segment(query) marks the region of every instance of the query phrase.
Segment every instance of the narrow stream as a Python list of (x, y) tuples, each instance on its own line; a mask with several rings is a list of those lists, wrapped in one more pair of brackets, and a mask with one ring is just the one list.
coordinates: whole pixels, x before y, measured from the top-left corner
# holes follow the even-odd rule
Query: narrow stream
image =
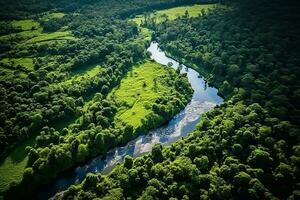
[[(168, 145), (187, 135), (189, 133), (194, 130), (201, 117), (201, 114), (212, 109), (215, 105), (223, 103), (223, 99), (217, 95), (217, 89), (208, 86), (202, 77), (194, 70), (183, 65), (181, 73), (186, 73), (189, 81), (194, 91), (192, 99), (190, 103), (166, 125), (148, 132), (148, 134), (142, 135), (128, 143), (124, 146), (115, 148), (111, 150), (104, 156), (100, 156), (93, 159), (81, 166), (79, 166), (72, 171), (61, 176), (52, 183), (47, 186), (40, 189), (36, 195), (36, 199), (47, 199), (55, 195), (56, 193), (66, 189), (71, 185), (82, 181), (88, 172), (97, 172), (108, 173), (115, 165), (123, 160), (126, 155), (129, 155), (133, 157), (137, 157), (151, 151), (154, 144), (159, 143), (163, 145)], [(158, 43), (152, 42), (148, 50), (153, 55), (150, 57), (158, 63), (165, 65), (171, 62), (174, 69), (178, 69), (179, 63), (172, 59), (167, 57), (164, 52), (159, 49)]]

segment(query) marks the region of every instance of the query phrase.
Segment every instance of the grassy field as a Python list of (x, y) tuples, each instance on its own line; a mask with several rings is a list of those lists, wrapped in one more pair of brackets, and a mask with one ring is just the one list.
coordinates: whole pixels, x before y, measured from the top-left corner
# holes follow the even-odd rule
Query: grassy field
[(36, 43), (48, 41), (59, 40), (75, 40), (75, 37), (73, 37), (72, 33), (68, 31), (64, 31), (62, 32), (46, 33), (42, 33), (37, 36), (30, 39), (25, 42), (27, 44), (32, 43)]
[(50, 13), (45, 15), (41, 18), (42, 20), (47, 21), (51, 19), (57, 19), (61, 18), (65, 16), (65, 13), (59, 12), (53, 12), (55, 13)]
[[(25, 20), (15, 20), (10, 22), (12, 26), (18, 28), (19, 32), (12, 33), (5, 35), (0, 36), (0, 43), (8, 43), (12, 41), (17, 42), (16, 47), (21, 47), (27, 45), (47, 43), (49, 44), (60, 45), (69, 40), (77, 40), (70, 31), (59, 31), (51, 33), (47, 33), (43, 32), (43, 28), (41, 26), (37, 21), (27, 19)], [(33, 71), (33, 62), (32, 58), (27, 57), (21, 58), (7, 58), (7, 57), (0, 60), (0, 63), (9, 64), (10, 66), (5, 68), (1, 67), (1, 72), (2, 72), (0, 76), (10, 77), (13, 71), (17, 66), (21, 66), (21, 68), (25, 68), (29, 71)], [(66, 14), (58, 12), (56, 13), (45, 14), (41, 19), (46, 21), (50, 19), (57, 18), (61, 18)], [(22, 71), (22, 76), (27, 77)]]
[[(156, 19), (156, 22), (160, 22), (161, 21), (166, 17), (164, 17), (165, 15), (168, 19), (173, 20), (179, 17), (184, 15), (187, 10), (188, 12), (190, 17), (196, 17), (200, 15), (201, 14), (201, 10), (203, 9), (206, 11), (209, 9), (214, 7), (216, 5), (214, 4), (200, 4), (202, 5), (194, 4), (196, 5), (188, 6), (182, 6), (169, 9), (160, 10), (153, 13), (149, 16), (157, 18)], [(143, 21), (145, 16), (143, 15), (139, 15), (132, 19), (132, 21), (133, 21), (139, 25), (140, 25), (142, 21)]]
[[(125, 122), (131, 125), (136, 128), (141, 125), (141, 120), (146, 118), (145, 117), (149, 114), (153, 112), (150, 106), (158, 97), (166, 95), (169, 91), (169, 88), (160, 81), (160, 77), (168, 74), (167, 68), (156, 63), (149, 61), (136, 67), (130, 72), (127, 75), (121, 82), (120, 87), (116, 88), (109, 94), (109, 98), (115, 99), (118, 104), (123, 105), (118, 111), (116, 115), (115, 120)], [(157, 81), (153, 80), (156, 79)]]
[(7, 158), (0, 163), (0, 193), (1, 193), (7, 190), (12, 182), (16, 182), (17, 183), (21, 181), (25, 167), (26, 167), (28, 159), (27, 155), (25, 151), (26, 146), (33, 146), (35, 143), (35, 137), (31, 137), (31, 138), (25, 141), (18, 146), (12, 151)]
[(11, 22), (12, 26), (16, 28), (20, 28), (23, 31), (29, 31), (33, 29), (37, 29), (40, 25), (39, 23), (33, 20), (16, 20)]
[(33, 69), (33, 59), (31, 58), (16, 58), (8, 59), (10, 58), (5, 58), (0, 61), (0, 62), (5, 64), (9, 64), (9, 62), (11, 66), (15, 67), (19, 65), (23, 68), (25, 68), (30, 71), (34, 70)]

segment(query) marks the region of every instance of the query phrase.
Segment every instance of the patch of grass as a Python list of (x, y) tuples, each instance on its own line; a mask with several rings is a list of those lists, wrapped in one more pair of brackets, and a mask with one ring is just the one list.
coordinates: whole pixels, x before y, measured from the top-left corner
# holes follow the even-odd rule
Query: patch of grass
[(151, 37), (152, 31), (149, 29), (142, 27), (140, 27), (140, 38), (143, 40), (147, 41), (151, 41)]
[(6, 35), (0, 36), (0, 42), (6, 43), (7, 42), (16, 40), (20, 40), (20, 43), (22, 43), (22, 42), (38, 36), (42, 33), (42, 28), (38, 28), (37, 30), (28, 30), (17, 33), (13, 33)]
[(4, 192), (5, 191), (9, 188), (9, 185), (13, 182), (19, 183), (22, 179), (24, 170), (26, 167), (28, 159), (25, 149), (28, 146), (33, 146), (35, 142), (35, 137), (31, 137), (24, 142), (22, 143), (18, 146), (9, 154), (7, 158), (0, 163), (0, 193)]
[[(156, 18), (156, 22), (161, 22), (166, 16), (169, 20), (173, 20), (179, 17), (184, 15), (186, 11), (188, 12), (190, 17), (196, 17), (200, 15), (201, 15), (201, 10), (203, 9), (206, 11), (211, 8), (215, 8), (213, 7), (217, 4), (194, 4), (196, 5), (188, 6), (183, 6), (167, 9), (157, 11), (149, 15), (152, 17)], [(145, 16), (143, 15), (138, 15), (131, 21), (133, 21), (139, 25), (141, 25), (142, 21), (143, 21)]]
[[(10, 41), (17, 41), (18, 45), (31, 44), (39, 43), (44, 42), (61, 41), (72, 40), (76, 39), (72, 34), (70, 31), (59, 31), (51, 33), (43, 33), (43, 29), (38, 22), (37, 22), (33, 20), (16, 20), (11, 22), (12, 25), (21, 29), (22, 31), (17, 33), (13, 33), (5, 35), (0, 36), (0, 42), (2, 43), (6, 43)], [(47, 15), (43, 18), (48, 19), (55, 18), (59, 18), (64, 16), (64, 13), (52, 13)]]
[(56, 19), (63, 18), (65, 15), (65, 13), (59, 12), (53, 12), (55, 13), (50, 13), (46, 15), (41, 18), (42, 20), (47, 21), (51, 19)]
[(48, 33), (42, 33), (36, 37), (34, 37), (26, 41), (27, 45), (29, 43), (36, 43), (48, 41), (57, 40), (75, 40), (75, 37), (73, 37), (72, 33), (68, 31), (62, 31), (64, 32), (60, 32)]
[(33, 20), (15, 20), (17, 21), (12, 21), (11, 23), (13, 27), (17, 28), (21, 28), (21, 30), (26, 31), (32, 30), (34, 29), (38, 29), (40, 26), (41, 25), (37, 22)]
[(201, 10), (203, 9), (206, 11), (209, 9), (214, 7), (216, 5), (212, 4), (204, 4), (202, 5), (185, 6), (177, 7), (173, 8), (164, 10), (157, 11), (155, 14), (159, 16), (165, 15), (168, 16), (169, 19), (173, 20), (179, 17), (184, 15), (186, 11), (188, 12), (190, 17), (196, 17), (200, 15), (201, 14)]
[(148, 114), (152, 113), (151, 106), (157, 98), (161, 96), (168, 95), (170, 88), (161, 82), (159, 77), (166, 76), (168, 73), (168, 68), (151, 61), (147, 61), (146, 63), (140, 65), (133, 68), (121, 82), (120, 86), (116, 88), (110, 93), (108, 98), (113, 98), (116, 102), (122, 106), (118, 111), (115, 117), (115, 120), (121, 122), (125, 122), (131, 125), (136, 128), (142, 125), (141, 120), (145, 118)]
[(30, 71), (32, 71), (34, 69), (33, 66), (33, 59), (31, 58), (5, 58), (0, 61), (0, 62), (4, 64), (9, 64), (15, 68), (15, 67), (20, 66), (23, 68), (25, 68)]

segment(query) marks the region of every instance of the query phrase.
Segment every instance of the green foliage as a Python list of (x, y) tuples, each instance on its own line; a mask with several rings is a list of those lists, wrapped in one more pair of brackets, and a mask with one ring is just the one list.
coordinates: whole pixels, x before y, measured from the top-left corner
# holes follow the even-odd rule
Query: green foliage
[(128, 169), (131, 169), (133, 165), (133, 161), (132, 157), (128, 156), (125, 156), (124, 161), (124, 167)]
[[(125, 197), (135, 199), (200, 199), (257, 199), (295, 199), (299, 197), (298, 185), (300, 153), (299, 146), (299, 104), (296, 100), (299, 85), (298, 74), (299, 60), (297, 56), (299, 52), (299, 39), (293, 36), (299, 35), (299, 26), (292, 22), (293, 17), (299, 16), (299, 4), (291, 1), (286, 2), (276, 1), (270, 3), (266, 1), (236, 1), (232, 3), (226, 1), (227, 6), (218, 7), (202, 16), (193, 18), (182, 17), (172, 21), (167, 21), (157, 24), (150, 19), (143, 25), (155, 31), (154, 37), (169, 54), (199, 71), (203, 72), (208, 81), (219, 88), (222, 95), (226, 97), (226, 102), (204, 115), (198, 129), (188, 136), (167, 147), (155, 146), (150, 154), (135, 159), (132, 169), (133, 175), (136, 179), (136, 169), (139, 178), (131, 184), (139, 184), (138, 190), (134, 190), (122, 184), (128, 172), (123, 164), (116, 169), (106, 176), (111, 183), (108, 190), (115, 189), (122, 189)], [(167, 110), (164, 106), (153, 106), (153, 110), (162, 114)], [(79, 197), (79, 192), (62, 199)], [(79, 184), (82, 192), (87, 191)], [(97, 194), (101, 198), (106, 194)]]
[[(124, 163), (107, 175), (89, 174), (81, 184), (69, 188), (59, 199), (200, 199), (299, 199), (299, 167), (300, 159), (299, 136), (299, 42), (299, 25), (291, 21), (299, 16), (299, 3), (291, 1), (286, 2), (278, 1), (226, 1), (226, 6), (217, 5), (197, 17), (192, 11), (185, 12), (188, 8), (164, 9), (179, 4), (183, 1), (144, 1), (138, 0), (122, 2), (110, 1), (75, 2), (71, 5), (65, 1), (39, 2), (33, 4), (26, 0), (21, 3), (0, 3), (1, 19), (23, 18), (55, 8), (64, 11), (65, 15), (47, 13), (36, 15), (35, 20), (21, 20), (0, 22), (1, 81), (0, 98), (0, 148), (3, 159), (0, 168), (0, 192), (8, 190), (7, 199), (19, 199), (41, 184), (53, 179), (58, 173), (131, 139), (141, 132), (157, 125), (160, 118), (168, 119), (178, 112), (188, 101), (191, 91), (185, 77), (176, 75), (174, 71), (158, 68), (142, 68), (152, 63), (141, 63), (146, 57), (145, 49), (151, 37), (156, 39), (167, 53), (202, 73), (210, 84), (215, 85), (226, 99), (225, 103), (206, 114), (195, 132), (164, 149), (157, 143), (151, 153), (136, 159), (126, 157)], [(168, 20), (166, 16), (159, 16), (158, 20), (147, 14), (140, 28), (124, 17), (156, 8), (165, 10), (156, 12), (169, 15), (172, 20)], [(63, 131), (47, 127), (55, 125), (71, 117), (71, 122), (63, 125)], [(27, 138), (25, 142), (9, 154), (9, 149)], [(87, 69), (98, 63), (102, 68)], [(180, 10), (181, 17), (176, 16), (176, 10)], [(157, 72), (163, 75), (154, 80)], [(131, 73), (126, 73), (134, 66), (140, 66), (133, 69)]]

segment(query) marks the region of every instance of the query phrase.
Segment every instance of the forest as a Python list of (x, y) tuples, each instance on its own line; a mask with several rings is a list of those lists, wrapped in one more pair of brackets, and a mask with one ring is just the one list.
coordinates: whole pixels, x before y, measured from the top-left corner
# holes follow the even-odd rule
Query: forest
[[(0, 199), (36, 199), (35, 195), (43, 187), (48, 187), (63, 174), (87, 163), (93, 158), (106, 155), (112, 149), (119, 147), (166, 124), (193, 102), (195, 94), (188, 68), (195, 70), (204, 78), (206, 86), (217, 88), (219, 96), (224, 98), (224, 102), (211, 108), (208, 112), (197, 114), (202, 117), (194, 130), (168, 145), (156, 143), (150, 152), (136, 157), (128, 155), (108, 172), (94, 171), (85, 175), (84, 180), (71, 185), (54, 195), (53, 199), (137, 199), (144, 200), (167, 199), (284, 199), (295, 200), (300, 198), (300, 127), (300, 37), (300, 3), (292, 0), (225, 0), (221, 1), (207, 0), (130, 0), (46, 1), (18, 0), (11, 3), (7, 0), (0, 0), (0, 195)], [(157, 42), (161, 50), (169, 57), (179, 62), (177, 70), (170, 61), (166, 66), (158, 63), (147, 49), (153, 42)]]

